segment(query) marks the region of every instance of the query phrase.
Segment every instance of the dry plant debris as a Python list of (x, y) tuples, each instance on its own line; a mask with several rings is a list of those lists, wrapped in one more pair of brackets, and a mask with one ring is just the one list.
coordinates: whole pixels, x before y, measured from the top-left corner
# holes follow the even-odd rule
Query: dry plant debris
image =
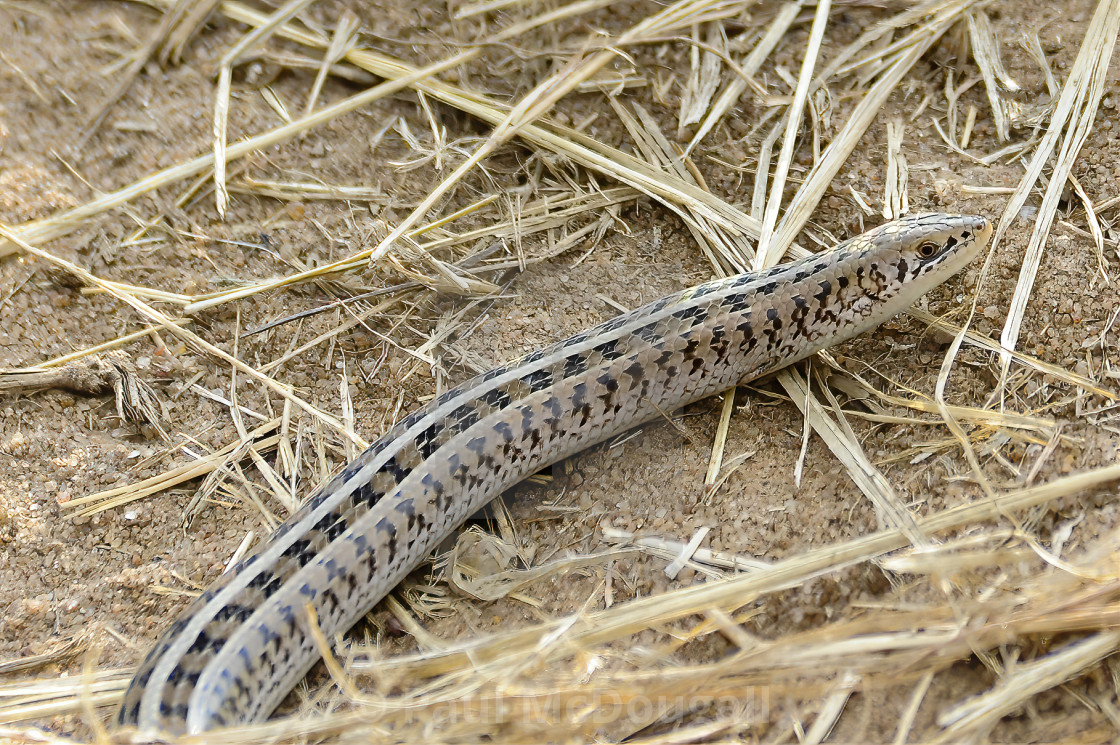
[[(274, 721), (208, 736), (207, 742), (343, 741), (520, 742), (1113, 741), (1120, 726), (1117, 377), (1120, 256), (1115, 42), (1120, 31), (1120, 0), (860, 2), (855, 1), (683, 0), (667, 4), (488, 2), (373, 9), (360, 3), (153, 0), (85, 8), (0, 2), (0, 78), (18, 115), (0, 124), (0, 463), (0, 576), (11, 579), (0, 606), (0, 738), (16, 742), (95, 742), (142, 651), (175, 610), (280, 523), (322, 481), (415, 405), (467, 376), (677, 287), (816, 251), (881, 219), (921, 210), (980, 211), (1000, 219), (985, 265), (909, 310), (906, 319), (714, 404), (666, 414), (674, 427), (650, 426), (561, 466), (462, 535), (346, 640), (322, 640), (327, 665)], [(117, 416), (105, 418), (95, 397), (112, 390)], [(66, 48), (67, 69), (49, 60), (51, 44)], [(74, 18), (90, 28), (63, 47)]]
[(97, 395), (108, 390), (114, 394), (118, 415), (121, 420), (152, 428), (155, 434), (165, 441), (171, 440), (166, 428), (169, 413), (167, 407), (156, 390), (139, 375), (134, 365), (119, 351), (76, 359), (58, 367), (0, 372), (0, 393), (19, 393), (31, 390), (51, 388), (64, 388), (78, 392)]

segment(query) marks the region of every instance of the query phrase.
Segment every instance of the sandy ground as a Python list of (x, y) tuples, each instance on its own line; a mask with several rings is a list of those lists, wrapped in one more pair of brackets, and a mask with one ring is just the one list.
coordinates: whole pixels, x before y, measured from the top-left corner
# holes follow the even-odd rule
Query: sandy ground
[[(112, 398), (52, 389), (0, 397), (0, 660), (19, 660), (95, 631), (104, 668), (134, 664), (190, 593), (215, 579), (250, 530), (260, 537), (269, 527), (241, 481), (201, 505), (188, 526), (182, 520), (199, 480), (92, 517), (71, 519), (61, 503), (155, 474), (237, 439), (229, 408), (198, 391), (230, 395), (230, 366), (186, 348), (166, 333), (124, 347), (138, 374), (168, 402), (171, 447), (119, 418)], [(675, 416), (686, 435), (663, 423), (573, 459), (552, 484), (523, 486), (504, 496), (518, 539), (534, 560), (605, 549), (602, 525), (685, 540), (706, 526), (705, 547), (773, 560), (879, 528), (875, 512), (820, 440), (810, 439), (799, 486), (794, 483), (803, 419), (772, 382), (740, 391), (726, 453), (755, 452), (712, 498), (702, 486), (721, 403), (707, 400)], [(12, 226), (53, 214), (206, 151), (218, 60), (245, 28), (219, 19), (191, 40), (181, 64), (148, 65), (88, 143), (75, 144), (131, 53), (159, 22), (152, 10), (130, 3), (0, 2), (0, 220)], [(403, 92), (249, 158), (235, 169), (256, 179), (362, 185), (379, 191), (372, 201), (282, 201), (238, 193), (222, 221), (209, 191), (177, 208), (182, 183), (89, 222), (46, 248), (106, 279), (173, 292), (200, 293), (328, 262), (366, 247), (412, 208), (463, 157), (451, 149), (441, 172), (430, 159), (407, 171), (397, 164), (419, 157), (393, 123), (402, 120), (423, 146), (433, 142), (428, 119), (415, 96)], [(435, 349), (449, 384), (471, 375), (463, 360), (482, 366), (505, 361), (646, 301), (714, 276), (681, 223), (667, 210), (644, 199), (625, 206), (594, 251), (588, 242), (513, 277), (500, 299), (468, 311), (461, 333)], [(978, 194), (965, 186), (1014, 187), (1022, 164), (981, 165), (947, 150), (930, 121), (944, 115), (943, 78), (956, 43), (947, 36), (919, 63), (844, 167), (813, 218), (818, 231), (844, 238), (881, 219), (861, 214), (848, 189), (882, 198), (887, 120), (903, 120), (911, 209), (1001, 215), (1007, 194)], [(435, 391), (436, 378), (407, 354), (465, 304), (442, 295), (405, 316), (402, 305), (295, 357), (272, 373), (328, 412), (340, 415), (339, 380), (346, 373), (358, 432), (369, 441)], [(1108, 325), (1120, 302), (1115, 241), (1105, 247), (1111, 286), (1102, 280), (1090, 237), (1058, 224), (1052, 233), (1020, 336), (1023, 351), (1114, 386), (1109, 373), (1117, 331)], [(16, 255), (0, 261), (0, 368), (32, 365), (143, 328), (136, 314), (105, 294), (90, 294), (42, 261)], [(944, 428), (852, 421), (867, 452), (917, 515), (980, 497), (963, 456)], [(904, 592), (880, 569), (862, 566), (762, 600), (748, 630), (764, 638), (855, 616)], [(1024, 29), (1038, 30), (1056, 76), (1065, 79), (1094, 5), (1086, 0), (1065, 3), (999, 2), (992, 17), (1006, 65), (1029, 99), (1046, 94), (1042, 73), (1014, 41)], [(909, 320), (897, 319), (836, 351), (843, 366), (898, 394), (900, 386), (931, 395), (948, 338)], [(604, 566), (541, 581), (523, 591), (539, 603), (459, 601), (455, 615), (421, 618), (430, 633), (448, 639), (603, 605)], [(440, 58), (449, 41), (483, 36), (479, 18), (452, 22), (444, 5), (417, 0), (384, 13), (351, 2), (371, 45), (416, 63)], [(1000, 741), (1059, 740), (1080, 730), (1109, 727), (1107, 717), (1082, 701), (1116, 692), (1108, 675), (1080, 677), (1034, 698), (1033, 707), (1005, 718), (992, 733)], [(1038, 376), (1024, 386), (1038, 412), (1065, 422), (1064, 438), (1036, 475), (1039, 481), (1116, 460), (1116, 432), (1077, 417), (1075, 392)], [(709, 189), (732, 203), (749, 203), (752, 171), (759, 137), (743, 140), (763, 109), (746, 95), (737, 115), (708, 136), (693, 158)], [(265, 59), (238, 69), (231, 107), (230, 140), (279, 124), (263, 93), (266, 86), (294, 112), (302, 111), (315, 72), (286, 70)], [(239, 327), (243, 330), (325, 302), (324, 288), (309, 283), (200, 313), (191, 328), (229, 352)], [(518, 55), (498, 46), (447, 78), (514, 100), (552, 69), (552, 55)], [(1117, 94), (1108, 93), (1073, 173), (1096, 203), (1118, 195)], [(676, 131), (674, 71), (688, 68), (688, 46), (669, 44), (629, 50), (650, 85), (625, 92), (652, 112), (671, 139)], [(995, 256), (974, 329), (998, 337), (1033, 221), (1020, 218)], [(1076, 517), (1065, 554), (1117, 526), (1115, 489), (1031, 516), (1038, 536)], [(910, 688), (858, 693), (832, 739), (890, 739)], [(593, 27), (616, 31), (653, 11), (645, 3), (625, 3), (528, 34), (516, 46), (559, 52)], [(618, 559), (611, 568), (613, 603), (706, 580), (689, 568), (670, 581), (661, 558)], [(333, 310), (239, 341), (238, 356), (261, 366), (347, 319)], [(937, 676), (914, 727), (929, 732), (939, 707), (990, 687), (998, 676), (974, 659)], [(528, 150), (510, 145), (453, 194), (444, 214), (523, 177)], [(949, 386), (952, 402), (980, 406), (992, 395), (1000, 367), (991, 355), (966, 347)], [(557, 120), (588, 125), (589, 136), (623, 147), (627, 137), (600, 93), (579, 93), (559, 102)], [(981, 452), (985, 471), (997, 487), (1016, 485), (1034, 462), (1041, 447), (1011, 439)], [(931, 313), (960, 312), (979, 275), (975, 266), (926, 298)], [(487, 127), (465, 115), (432, 102), (434, 119), (468, 152)], [(979, 110), (970, 150), (982, 154), (999, 148), (982, 83), (962, 95)], [(837, 8), (826, 51), (848, 41), (884, 10)], [(298, 417), (308, 453), (319, 441), (326, 469), (347, 458), (342, 438)], [(284, 402), (238, 377), (238, 404), (271, 417)], [(386, 270), (369, 269), (339, 278), (348, 293), (401, 281)], [(273, 515), (288, 514), (247, 461), (244, 474)], [(34, 720), (55, 732), (88, 732), (77, 714)], [(329, 29), (347, 2), (318, 2), (307, 12)], [(796, 73), (806, 22), (776, 59)], [(78, 658), (20, 674), (46, 677), (79, 670)], [(329, 78), (322, 101), (354, 93), (355, 85)], [(132, 241), (138, 225), (162, 213), (165, 227)], [(520, 248), (529, 257), (548, 250), (543, 235), (528, 236)], [(686, 655), (715, 658), (726, 650), (719, 638)], [(483, 227), (489, 218), (466, 217), (454, 230)], [(851, 106), (840, 96), (833, 115), (841, 122)], [(927, 94), (930, 107), (911, 122), (910, 116)], [(379, 608), (371, 628), (383, 628), (389, 614)], [(799, 158), (792, 172), (797, 179), (810, 162)]]

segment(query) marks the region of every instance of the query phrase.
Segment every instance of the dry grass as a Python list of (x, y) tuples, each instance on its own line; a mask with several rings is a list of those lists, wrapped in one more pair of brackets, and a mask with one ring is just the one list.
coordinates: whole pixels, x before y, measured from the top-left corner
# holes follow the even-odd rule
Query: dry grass
[[(662, 558), (671, 574), (688, 565), (708, 575), (705, 583), (614, 605), (608, 580), (588, 593), (588, 609), (494, 634), (440, 642), (410, 615), (425, 604), (456, 605), (434, 590), (392, 610), (422, 651), (394, 658), (358, 642), (327, 664), (334, 683), (306, 695), (308, 712), (206, 737), (210, 743), (329, 740), (478, 742), (572, 741), (689, 742), (753, 738), (823, 742), (856, 691), (904, 690), (910, 702), (894, 740), (984, 741), (1005, 716), (1076, 676), (1116, 674), (1105, 662), (1120, 643), (1120, 545), (1105, 535), (1073, 563), (1040, 542), (1032, 516), (1060, 501), (1120, 480), (1120, 465), (1096, 468), (1032, 486), (1044, 462), (1065, 436), (1048, 399), (1029, 405), (1014, 394), (1028, 378), (1051, 378), (1079, 401), (1095, 395), (1101, 423), (1117, 397), (1104, 383), (1018, 351), (1020, 329), (1062, 192), (1069, 183), (1081, 202), (1104, 279), (1108, 281), (1101, 213), (1116, 202), (1095, 205), (1071, 171), (1093, 125), (1120, 24), (1120, 0), (1100, 0), (1053, 110), (1035, 112), (1046, 133), (1014, 142), (1016, 84), (1000, 62), (999, 41), (985, 12), (996, 2), (931, 0), (881, 18), (847, 47), (829, 43), (834, 7), (821, 0), (811, 15), (794, 3), (755, 18), (751, 1), (678, 0), (614, 35), (590, 32), (515, 101), (497, 101), (439, 76), (531, 31), (606, 7), (594, 0), (549, 9), (511, 0), (458, 6), (460, 20), (519, 5), (525, 19), (422, 68), (361, 46), (354, 16), (339, 17), (330, 33), (296, 20), (309, 0), (290, 0), (267, 16), (240, 2), (154, 2), (166, 15), (92, 121), (91, 133), (151, 57), (175, 58), (211, 10), (250, 28), (223, 56), (215, 94), (213, 150), (47, 219), (0, 230), (0, 252), (37, 257), (133, 310), (148, 326), (95, 347), (9, 374), (1, 381), (58, 381), (73, 364), (149, 335), (176, 337), (231, 372), (227, 408), (238, 437), (208, 454), (184, 434), (164, 453), (191, 459), (149, 479), (69, 501), (67, 515), (88, 516), (203, 478), (187, 517), (206, 500), (251, 503), (271, 527), (298, 506), (297, 483), (316, 484), (362, 446), (343, 371), (338, 416), (308, 402), (284, 380), (285, 363), (375, 318), (395, 318), (392, 329), (373, 332), (412, 360), (402, 379), (431, 370), (438, 351), (502, 290), (507, 274), (576, 250), (590, 252), (615, 222), (619, 207), (649, 197), (680, 218), (716, 275), (761, 268), (808, 252), (795, 241), (813, 240), (812, 216), (879, 113), (933, 46), (955, 37), (985, 86), (990, 110), (957, 112), (965, 88), (946, 74), (943, 121), (935, 121), (949, 151), (983, 163), (1016, 156), (1030, 163), (1010, 198), (992, 245), (996, 251), (1045, 170), (1051, 173), (999, 342), (971, 330), (983, 283), (963, 324), (914, 308), (910, 317), (954, 338), (932, 395), (850, 371), (823, 353), (808, 371), (784, 370), (776, 378), (805, 418), (803, 445), (816, 432), (877, 511), (879, 531), (770, 562), (703, 549), (701, 531), (688, 544), (602, 526), (603, 536), (621, 547), (487, 574), (455, 552), (443, 571), (457, 592), (487, 600), (512, 596), (531, 606), (531, 583), (641, 551)], [(415, 96), (430, 116), (432, 100), (485, 123), (491, 132), (455, 153), (455, 168), (366, 248), (332, 262), (211, 294), (178, 294), (107, 281), (43, 246), (78, 229), (156, 189), (178, 188), (180, 209), (211, 187), (221, 215), (238, 193), (274, 199), (378, 201), (385, 195), (364, 185), (266, 181), (228, 171), (235, 161), (391, 95)], [(240, 359), (238, 338), (207, 340), (190, 316), (308, 282), (332, 290), (338, 301), (276, 322), (289, 324), (318, 311), (338, 314), (334, 328), (254, 366)], [(756, 638), (743, 627), (765, 599), (853, 567), (877, 568), (910, 585), (909, 599), (811, 630)], [(855, 421), (926, 426), (939, 437), (896, 457), (914, 459), (945, 455), (966, 463), (986, 497), (957, 507), (918, 513), (866, 451)], [(293, 43), (312, 56), (317, 72), (302, 113), (282, 126), (227, 144), (229, 88), (237, 62), (249, 53), (292, 54)], [(120, 699), (129, 671), (97, 671), (0, 684), (0, 736), (19, 742), (72, 742), (21, 722), (66, 713), (83, 713), (97, 734), (97, 713)], [(761, 120), (748, 209), (711, 192), (691, 158), (745, 96), (770, 108)], [(690, 49), (678, 121), (685, 138), (667, 135), (644, 107), (619, 92), (650, 79), (595, 77), (642, 45)], [(935, 728), (912, 732), (930, 687), (957, 662), (977, 658), (997, 672), (999, 683), (938, 713)], [(891, 218), (909, 211), (906, 120), (887, 122), (885, 192), (872, 198), (851, 187), (853, 203)], [(634, 146), (624, 151), (548, 116), (576, 90), (605, 90), (598, 115), (615, 118)], [(548, 169), (563, 161), (565, 178), (520, 173), (538, 189), (524, 202), (496, 188), (485, 167), (515, 141)], [(949, 383), (964, 345), (1001, 361), (999, 387), (983, 402), (955, 402)], [(706, 477), (709, 498), (754, 453), (724, 453), (735, 410), (733, 390), (726, 396)], [(990, 443), (1013, 440), (1042, 449), (1013, 487), (992, 478)], [(398, 330), (425, 313), (436, 296), (456, 296), (460, 304), (423, 344), (407, 346)], [(360, 94), (316, 109), (327, 75), (377, 79)], [(982, 155), (968, 151), (977, 117), (991, 117), (1006, 148)], [(685, 662), (677, 655), (713, 635), (722, 636), (734, 650), (715, 662)], [(238, 402), (238, 385), (261, 385), (282, 402), (282, 413), (254, 411)], [(797, 76), (772, 64), (796, 27), (808, 32)], [(84, 652), (95, 660), (96, 643), (83, 640), (4, 672), (26, 670)], [(469, 535), (457, 549), (482, 545), (494, 556), (513, 556), (517, 544), (506, 536)], [(367, 293), (350, 292), (345, 280), (366, 268), (399, 282)], [(850, 112), (835, 134), (830, 132), (830, 98), (843, 95)], [(1023, 42), (1058, 92), (1036, 36)], [(495, 188), (465, 201), (458, 188), (474, 178)], [(1027, 662), (996, 659), (1012, 643), (1034, 652)], [(158, 215), (132, 237), (171, 227)], [(1114, 701), (1086, 702), (1116, 722)], [(524, 252), (529, 236), (547, 236), (545, 249)], [(453, 151), (438, 145), (422, 158), (436, 163)], [(432, 142), (443, 137), (431, 116)]]

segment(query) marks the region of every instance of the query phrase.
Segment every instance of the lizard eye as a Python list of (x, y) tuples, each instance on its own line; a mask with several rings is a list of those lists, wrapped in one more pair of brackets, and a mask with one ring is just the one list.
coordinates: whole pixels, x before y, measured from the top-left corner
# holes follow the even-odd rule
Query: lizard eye
[(939, 244), (928, 242), (920, 245), (917, 250), (919, 257), (923, 259), (929, 259), (936, 255), (940, 249)]

